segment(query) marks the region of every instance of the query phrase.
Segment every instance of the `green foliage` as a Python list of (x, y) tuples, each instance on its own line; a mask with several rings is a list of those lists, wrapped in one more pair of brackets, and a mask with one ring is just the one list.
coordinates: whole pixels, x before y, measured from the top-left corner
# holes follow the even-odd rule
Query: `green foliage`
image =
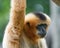
[(41, 11), (46, 13), (49, 14), (49, 7), (50, 9), (49, 4), (49, 0), (27, 0), (27, 14), (28, 12), (37, 11)]
[(8, 13), (8, 11), (10, 7), (9, 8), (10, 1), (8, 0), (0, 0), (0, 16), (4, 15), (4, 13), (5, 15), (7, 11)]
[[(9, 13), (10, 7), (10, 0), (0, 0), (0, 43), (2, 40), (4, 31), (6, 26), (8, 22)], [(26, 12), (28, 13), (34, 11), (41, 11), (46, 13), (49, 14), (49, 7), (50, 9), (49, 4), (49, 0), (27, 0), (27, 7)]]

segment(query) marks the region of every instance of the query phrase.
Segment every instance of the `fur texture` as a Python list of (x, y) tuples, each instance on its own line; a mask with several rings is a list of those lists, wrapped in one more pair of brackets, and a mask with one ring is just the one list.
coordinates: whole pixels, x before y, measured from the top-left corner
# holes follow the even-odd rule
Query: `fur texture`
[(25, 16), (25, 14), (26, 10), (25, 12), (26, 6), (26, 0), (11, 0), (11, 6), (10, 15), (10, 19), (8, 24), (5, 30), (3, 41), (3, 48), (47, 48), (45, 39), (44, 38), (40, 38), (39, 34), (38, 36), (37, 33), (36, 25), (41, 24), (47, 24), (46, 32), (47, 30), (47, 29), (50, 23), (51, 22), (49, 17), (48, 16), (44, 14), (44, 15), (46, 18), (46, 20), (45, 21), (40, 19), (41, 18), (35, 17), (37, 16), (33, 14), (35, 13), (30, 13)]

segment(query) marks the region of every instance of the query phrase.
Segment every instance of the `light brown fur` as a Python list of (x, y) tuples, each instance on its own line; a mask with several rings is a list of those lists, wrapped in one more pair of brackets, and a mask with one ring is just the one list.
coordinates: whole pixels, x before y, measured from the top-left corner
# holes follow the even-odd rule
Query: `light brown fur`
[[(11, 6), (10, 15), (10, 19), (5, 31), (3, 41), (3, 48), (47, 48), (46, 43), (44, 38), (41, 39), (37, 34), (36, 36), (36, 31), (37, 31), (35, 27), (37, 24), (42, 23), (44, 24), (45, 22), (48, 26), (50, 23), (50, 18), (49, 20), (47, 16), (46, 18), (48, 19), (45, 21), (43, 21), (39, 19), (32, 14), (32, 16), (26, 17), (28, 16), (27, 14), (25, 18), (25, 14), (26, 10), (25, 12), (26, 6), (26, 0), (11, 0)], [(30, 27), (28, 27), (27, 22), (31, 23), (30, 24)]]

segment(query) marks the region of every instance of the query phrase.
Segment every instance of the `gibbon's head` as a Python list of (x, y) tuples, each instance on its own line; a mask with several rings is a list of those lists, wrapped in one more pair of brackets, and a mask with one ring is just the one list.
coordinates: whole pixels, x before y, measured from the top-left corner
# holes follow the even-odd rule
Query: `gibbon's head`
[(45, 36), (47, 32), (48, 26), (49, 26), (51, 21), (49, 17), (47, 17), (49, 16), (43, 13), (37, 12), (33, 13), (30, 13), (25, 16), (25, 20), (24, 27), (26, 36), (32, 39), (36, 38), (34, 39), (41, 38), (45, 37)]

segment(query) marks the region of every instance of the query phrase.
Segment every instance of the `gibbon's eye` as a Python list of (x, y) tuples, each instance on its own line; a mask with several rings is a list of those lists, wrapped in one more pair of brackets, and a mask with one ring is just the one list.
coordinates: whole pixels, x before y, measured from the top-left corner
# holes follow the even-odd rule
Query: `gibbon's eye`
[(40, 25), (36, 26), (37, 30), (40, 26), (41, 28), (43, 26), (46, 30), (47, 26), (46, 24), (38, 24)]

